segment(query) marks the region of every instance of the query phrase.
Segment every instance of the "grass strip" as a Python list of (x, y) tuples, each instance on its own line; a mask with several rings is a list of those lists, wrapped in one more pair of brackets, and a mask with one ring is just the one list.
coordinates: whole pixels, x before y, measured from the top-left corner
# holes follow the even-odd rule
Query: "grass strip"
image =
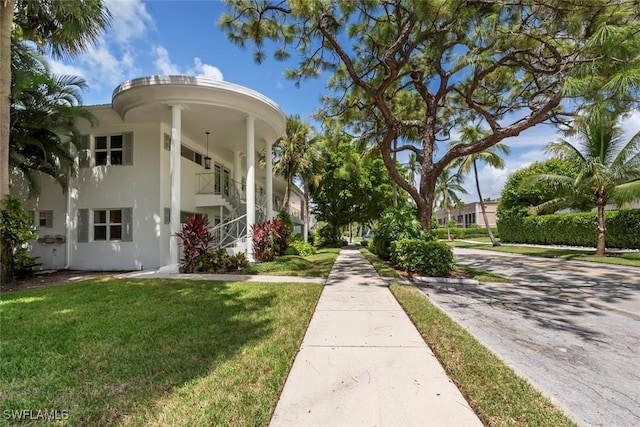
[(486, 244), (456, 241), (448, 243), (455, 247), (479, 249), (498, 252), (518, 254), (548, 258), (557, 258), (569, 260), (594, 262), (608, 264), (640, 267), (640, 252), (609, 252), (603, 257), (594, 256), (595, 250), (586, 249), (584, 250), (555, 247), (541, 247), (529, 246), (503, 245), (495, 247)]
[[(317, 285), (169, 280), (122, 280), (104, 278), (47, 288), (3, 294), (0, 301), (2, 328), (0, 343), (0, 411), (48, 410), (69, 411), (65, 425), (159, 425), (259, 426), (267, 425), (320, 294), (322, 286)], [(22, 418), (8, 422), (42, 426), (42, 420)]]
[(449, 375), (465, 396), (483, 422), (489, 426), (574, 426), (575, 424), (558, 409), (545, 397), (482, 345), (463, 328), (430, 302), (427, 297), (412, 285), (403, 285), (395, 283), (391, 285), (391, 290)]
[(316, 254), (304, 257), (293, 255), (287, 255), (279, 257), (273, 261), (267, 262), (257, 263), (246, 268), (244, 272), (248, 274), (311, 277), (328, 277), (330, 271), (340, 251), (340, 248), (321, 248)]
[(492, 282), (511, 283), (512, 281), (511, 279), (488, 272), (464, 265), (456, 264), (455, 268), (466, 272), (472, 275), (474, 279), (475, 279), (481, 282)]

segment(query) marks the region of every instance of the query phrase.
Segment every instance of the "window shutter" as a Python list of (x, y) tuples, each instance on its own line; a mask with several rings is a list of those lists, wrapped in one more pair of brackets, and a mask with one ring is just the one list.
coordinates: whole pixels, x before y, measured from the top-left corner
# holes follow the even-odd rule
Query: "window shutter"
[(171, 209), (169, 208), (164, 208), (164, 224), (170, 224), (171, 214)]
[(122, 165), (133, 165), (133, 132), (128, 132), (123, 134), (123, 160)]
[(165, 133), (164, 134), (164, 140), (163, 145), (165, 150), (170, 151), (171, 147), (171, 137), (169, 134)]
[(77, 239), (78, 242), (89, 242), (89, 209), (79, 209), (78, 211), (77, 226), (77, 230), (78, 234)]
[(47, 211), (46, 214), (46, 228), (52, 228), (53, 226), (53, 211)]
[(123, 208), (122, 211), (122, 236), (121, 240), (127, 242), (133, 241), (133, 208)]
[(80, 140), (78, 148), (79, 168), (86, 168), (90, 167), (90, 135), (86, 134), (80, 136)]

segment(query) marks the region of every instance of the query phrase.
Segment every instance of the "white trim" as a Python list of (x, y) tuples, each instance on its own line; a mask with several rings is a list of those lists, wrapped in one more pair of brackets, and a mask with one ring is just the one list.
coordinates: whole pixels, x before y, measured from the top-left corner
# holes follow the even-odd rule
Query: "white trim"
[(246, 248), (247, 259), (252, 263), (254, 260), (253, 255), (252, 232), (252, 228), (255, 224), (255, 144), (255, 139), (254, 118), (251, 116), (247, 116), (246, 121), (246, 145), (247, 157), (246, 161), (247, 165), (246, 192), (247, 233)]

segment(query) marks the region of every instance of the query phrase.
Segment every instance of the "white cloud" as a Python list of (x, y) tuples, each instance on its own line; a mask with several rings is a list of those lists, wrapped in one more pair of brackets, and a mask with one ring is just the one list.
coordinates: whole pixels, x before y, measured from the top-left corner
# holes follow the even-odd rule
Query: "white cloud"
[(198, 57), (194, 57), (194, 64), (191, 68), (181, 71), (179, 66), (172, 62), (168, 50), (162, 46), (154, 46), (153, 51), (156, 58), (153, 62), (158, 73), (165, 75), (191, 75), (201, 77), (205, 77), (217, 80), (223, 80), (223, 73), (216, 67), (212, 65), (201, 62), (203, 61)]
[(174, 75), (181, 74), (176, 64), (172, 63), (167, 49), (162, 46), (156, 46), (152, 49), (156, 58), (154, 61), (154, 65), (159, 73), (165, 75)]
[(222, 72), (216, 67), (212, 65), (208, 64), (204, 64), (198, 56), (194, 60), (194, 67), (186, 72), (189, 74), (194, 74), (200, 77), (206, 77), (211, 78), (217, 80), (224, 80)]
[(82, 77), (86, 79), (85, 70), (77, 66), (69, 64), (66, 64), (56, 59), (49, 58), (47, 62), (51, 73), (57, 75), (71, 75), (78, 76)]
[(153, 19), (146, 9), (145, 4), (140, 0), (107, 0), (106, 5), (112, 15), (112, 27), (109, 32), (109, 36), (113, 38), (117, 44), (125, 45), (146, 35), (148, 29), (155, 28)]

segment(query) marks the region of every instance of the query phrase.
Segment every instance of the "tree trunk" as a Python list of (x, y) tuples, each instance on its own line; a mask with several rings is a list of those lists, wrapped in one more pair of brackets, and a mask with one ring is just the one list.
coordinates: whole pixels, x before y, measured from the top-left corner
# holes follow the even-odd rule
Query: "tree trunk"
[(0, 2), (0, 200), (4, 200), (5, 196), (9, 194), (9, 155), (10, 109), (11, 71), (11, 37), (15, 0), (5, 0)]
[(596, 252), (596, 256), (605, 256), (606, 245), (605, 244), (605, 230), (606, 232), (605, 223), (605, 207), (606, 203), (599, 198), (597, 202), (597, 224), (598, 232)]
[(488, 218), (486, 213), (486, 209), (483, 198), (481, 192), (478, 176), (476, 162), (474, 159), (473, 166), (476, 186), (478, 194), (482, 212), (485, 225), (487, 231), (493, 246), (500, 246), (500, 243), (495, 239), (488, 221)]
[(446, 215), (447, 213), (446, 219), (446, 223), (447, 237), (449, 241), (451, 241), (450, 224), (451, 218), (450, 211), (447, 207), (446, 209)]
[(304, 205), (303, 212), (304, 210), (303, 216), (304, 214), (303, 225), (303, 236), (304, 242), (308, 242), (309, 226), (309, 195), (308, 191), (305, 186), (304, 199)]

